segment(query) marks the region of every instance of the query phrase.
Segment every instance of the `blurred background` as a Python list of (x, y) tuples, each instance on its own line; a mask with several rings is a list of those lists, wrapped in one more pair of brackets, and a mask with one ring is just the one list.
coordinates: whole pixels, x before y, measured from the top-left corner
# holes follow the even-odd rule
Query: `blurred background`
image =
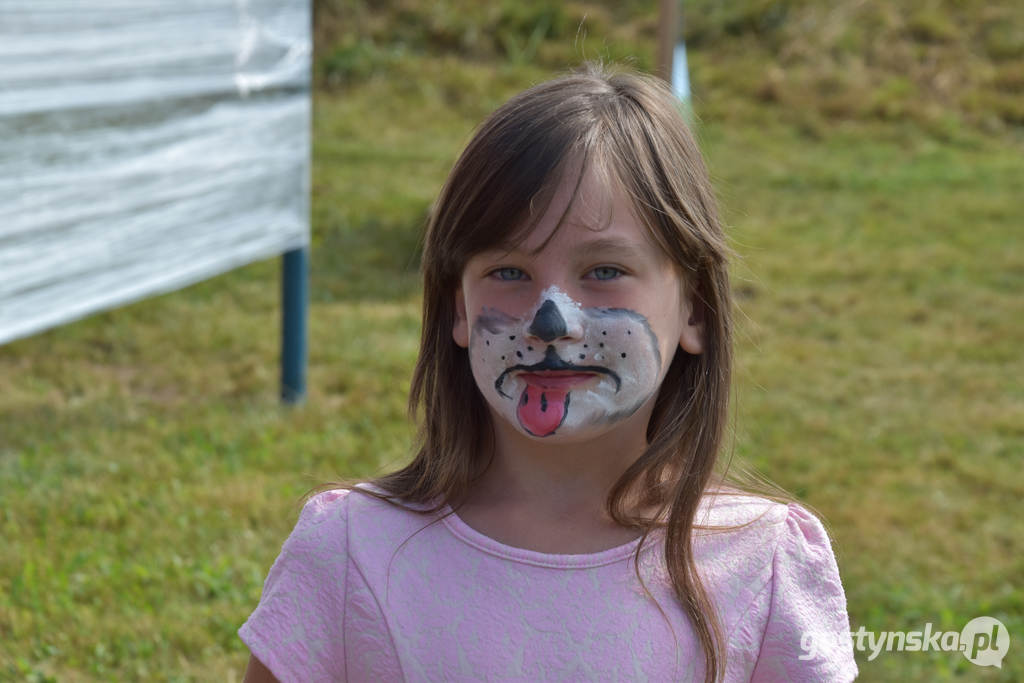
[[(1018, 680), (1024, 677), (1024, 474), (1024, 304), (1024, 210), (1024, 6), (1014, 0), (735, 0), (687, 0), (681, 6), (698, 134), (738, 257), (733, 265), (738, 320), (735, 416), (728, 450), (819, 510), (831, 528), (854, 631), (959, 630), (975, 616), (995, 616), (1009, 628), (1012, 644), (1001, 669), (975, 667), (958, 652), (857, 653), (863, 680)], [(234, 633), (258, 601), (263, 578), (296, 518), (303, 493), (326, 481), (377, 474), (406, 460), (412, 431), (404, 405), (419, 334), (418, 244), (428, 207), (475, 125), (511, 94), (590, 58), (654, 70), (658, 27), (658, 2), (319, 0), (314, 1), (312, 231), (308, 400), (288, 410), (278, 402), (280, 261), (262, 261), (193, 286), (0, 346), (0, 680), (239, 680), (249, 653)]]

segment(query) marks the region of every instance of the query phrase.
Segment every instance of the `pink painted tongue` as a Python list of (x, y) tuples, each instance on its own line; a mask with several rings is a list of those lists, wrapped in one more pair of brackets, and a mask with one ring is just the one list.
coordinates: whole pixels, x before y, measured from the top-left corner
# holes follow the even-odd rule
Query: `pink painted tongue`
[(563, 421), (565, 414), (567, 391), (540, 387), (527, 384), (521, 395), (517, 409), (518, 418), (523, 427), (536, 436), (546, 436), (552, 434)]

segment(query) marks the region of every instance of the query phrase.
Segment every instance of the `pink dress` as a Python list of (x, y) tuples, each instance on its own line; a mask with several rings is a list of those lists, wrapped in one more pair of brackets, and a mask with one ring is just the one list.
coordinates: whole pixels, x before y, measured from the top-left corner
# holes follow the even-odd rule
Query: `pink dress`
[[(650, 594), (646, 594), (635, 574), (633, 556), (640, 540), (591, 555), (547, 554), (504, 545), (472, 529), (457, 516), (425, 515), (397, 508), (359, 493), (328, 491), (308, 501), (265, 582), (260, 604), (238, 632), (253, 654), (282, 681), (495, 681), (703, 680), (703, 652), (684, 612), (672, 593), (664, 563), (660, 533), (651, 534), (641, 553), (640, 570)], [(714, 601), (727, 642), (726, 681), (851, 681), (856, 675), (845, 597), (830, 543), (821, 523), (798, 504), (785, 505), (753, 497), (720, 495), (703, 506), (697, 520), (712, 525), (750, 524), (729, 532), (696, 532), (695, 550), (706, 588)]]

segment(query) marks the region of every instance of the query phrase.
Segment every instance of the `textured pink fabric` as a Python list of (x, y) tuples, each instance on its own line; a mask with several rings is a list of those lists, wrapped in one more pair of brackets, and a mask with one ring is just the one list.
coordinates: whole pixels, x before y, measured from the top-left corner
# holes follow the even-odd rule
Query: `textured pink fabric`
[[(427, 516), (394, 507), (359, 493), (332, 490), (309, 500), (267, 578), (259, 605), (239, 632), (246, 645), (281, 681), (502, 680), (703, 680), (703, 658), (700, 646), (667, 581), (661, 534), (652, 534), (641, 553), (641, 574), (657, 605), (643, 592), (631, 561), (639, 541), (594, 554), (553, 555), (506, 546), (472, 529), (456, 516)], [(698, 532), (694, 542), (699, 565), (728, 639), (726, 681), (849, 681), (856, 676), (845, 598), (830, 543), (819, 521), (798, 504), (784, 505), (757, 498), (720, 495), (702, 508), (705, 525), (746, 525), (731, 531)], [(815, 634), (818, 656), (801, 661), (803, 633)]]

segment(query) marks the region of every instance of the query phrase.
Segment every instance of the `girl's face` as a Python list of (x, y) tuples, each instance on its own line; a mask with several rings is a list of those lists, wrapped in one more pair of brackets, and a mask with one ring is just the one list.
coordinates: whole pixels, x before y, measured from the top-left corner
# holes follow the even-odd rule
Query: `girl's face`
[(603, 184), (596, 173), (586, 171), (572, 207), (558, 231), (551, 236), (577, 188), (574, 176), (562, 180), (544, 216), (518, 247), (498, 247), (478, 254), (467, 263), (456, 298), (457, 319), (452, 333), (457, 344), (468, 349), (473, 376), (495, 419), (502, 419), (529, 438), (571, 441), (593, 438), (608, 431), (653, 401), (678, 346), (695, 355), (703, 350), (700, 322), (692, 318), (692, 305), (677, 267), (652, 240), (634, 215), (623, 190)]

